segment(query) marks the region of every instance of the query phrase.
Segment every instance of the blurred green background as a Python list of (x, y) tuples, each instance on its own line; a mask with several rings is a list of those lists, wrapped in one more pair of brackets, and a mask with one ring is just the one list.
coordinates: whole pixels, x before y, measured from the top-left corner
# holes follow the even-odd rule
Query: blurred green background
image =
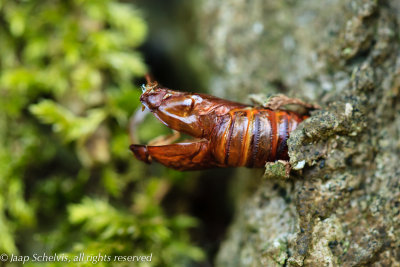
[[(87, 255), (152, 255), (152, 262), (135, 263), (135, 266), (210, 266), (231, 217), (231, 206), (227, 202), (227, 185), (231, 170), (222, 170), (199, 172), (177, 172), (156, 164), (148, 166), (135, 160), (128, 149), (130, 142), (128, 132), (129, 119), (139, 107), (140, 85), (146, 72), (151, 71), (157, 79), (170, 88), (203, 90), (207, 82), (208, 73), (201, 60), (200, 48), (196, 44), (193, 14), (195, 1), (147, 1), (87, 0), (30, 0), (10, 1), (0, 0), (0, 213), (0, 253), (23, 255), (64, 253), (72, 258), (80, 253)], [(153, 118), (147, 117), (136, 131), (142, 143), (158, 135), (169, 131)], [(92, 266), (90, 262), (71, 262), (71, 266)], [(106, 266), (116, 264), (100, 261), (95, 265)], [(30, 261), (24, 265), (41, 266)], [(53, 262), (50, 266), (66, 265)]]

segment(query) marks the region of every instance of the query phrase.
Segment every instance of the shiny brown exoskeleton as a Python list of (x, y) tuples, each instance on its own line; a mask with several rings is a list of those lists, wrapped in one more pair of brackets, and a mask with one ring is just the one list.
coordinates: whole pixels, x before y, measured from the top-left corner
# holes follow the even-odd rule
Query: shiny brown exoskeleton
[[(289, 135), (306, 116), (289, 111), (279, 110), (263, 107), (255, 107), (225, 100), (208, 95), (175, 91), (166, 88), (162, 88), (156, 83), (147, 82), (140, 99), (143, 105), (153, 113), (157, 119), (170, 128), (197, 138), (196, 141), (155, 146), (134, 144), (129, 147), (139, 160), (150, 163), (154, 160), (168, 167), (180, 170), (195, 170), (216, 167), (262, 167), (268, 162), (278, 160), (288, 160), (287, 140)], [(308, 105), (296, 99), (291, 99), (283, 97), (277, 105), (293, 104)]]

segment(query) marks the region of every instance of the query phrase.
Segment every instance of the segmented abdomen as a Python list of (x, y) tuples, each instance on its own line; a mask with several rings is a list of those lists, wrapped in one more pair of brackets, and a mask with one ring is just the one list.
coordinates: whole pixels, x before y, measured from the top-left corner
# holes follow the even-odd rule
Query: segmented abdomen
[(214, 131), (211, 140), (212, 153), (216, 161), (222, 166), (230, 166), (235, 167), (239, 166), (256, 167), (263, 167), (266, 162), (281, 159), (285, 160), (288, 159), (287, 146), (287, 140), (290, 134), (305, 117), (286, 111), (273, 111), (268, 109), (254, 108), (246, 109), (234, 109), (220, 118), (220, 122)]

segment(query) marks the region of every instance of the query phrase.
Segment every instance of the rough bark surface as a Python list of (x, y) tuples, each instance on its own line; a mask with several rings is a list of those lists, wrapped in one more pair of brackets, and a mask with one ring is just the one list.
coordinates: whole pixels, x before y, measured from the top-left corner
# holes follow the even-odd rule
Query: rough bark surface
[(251, 93), (283, 93), (316, 102), (322, 106), (322, 110), (314, 112), (289, 138), (290, 164), (300, 170), (291, 175), (290, 180), (264, 179), (257, 190), (238, 205), (236, 218), (215, 262), (219, 266), (400, 266), (400, 58), (398, 21), (400, 17), (400, 3), (396, 0), (389, 1), (363, 0), (348, 1), (342, 0), (278, 1), (248, 0), (205, 0), (199, 9), (200, 29), (203, 40), (207, 40), (207, 53), (216, 70), (211, 86), (215, 94), (235, 100), (242, 99)]

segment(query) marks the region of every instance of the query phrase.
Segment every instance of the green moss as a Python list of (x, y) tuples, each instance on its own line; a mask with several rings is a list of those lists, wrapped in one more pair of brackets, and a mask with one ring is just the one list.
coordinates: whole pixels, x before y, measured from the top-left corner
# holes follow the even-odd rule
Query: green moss
[(174, 266), (202, 259), (204, 255), (200, 249), (190, 243), (188, 229), (197, 225), (194, 219), (185, 215), (167, 216), (160, 205), (162, 199), (176, 180), (165, 172), (161, 171), (150, 172), (143, 164), (133, 160), (128, 148), (130, 142), (126, 131), (130, 117), (139, 105), (140, 90), (133, 85), (148, 70), (136, 48), (145, 41), (148, 25), (134, 5), (112, 0), (91, 1), (77, 0), (33, 1), (0, 1), (0, 119), (0, 252), (29, 255), (43, 251), (47, 254), (64, 253), (72, 257), (80, 253), (118, 255), (147, 255), (153, 253), (151, 266)]
[(288, 162), (279, 160), (280, 161), (272, 162), (267, 162), (265, 166), (265, 169), (264, 178), (269, 179), (288, 179), (290, 176), (289, 170), (290, 168), (288, 164), (290, 164)]

